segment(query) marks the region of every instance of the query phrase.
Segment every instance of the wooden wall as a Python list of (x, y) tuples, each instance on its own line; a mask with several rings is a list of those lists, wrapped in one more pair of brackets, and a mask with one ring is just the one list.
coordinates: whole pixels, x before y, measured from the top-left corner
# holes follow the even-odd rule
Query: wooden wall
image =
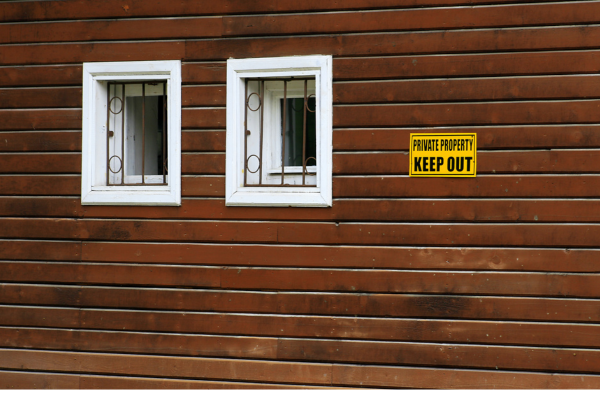
[[(600, 388), (600, 24), (600, 1), (571, 2), (492, 0), (275, 0), (249, 1), (69, 0), (0, 3), (0, 328), (0, 388), (244, 388), (341, 387), (434, 388)], [(327, 54), (334, 56), (334, 207), (327, 209), (229, 208), (224, 205), (226, 58)], [(82, 207), (80, 203), (82, 62), (175, 59), (183, 60), (182, 207)], [(408, 135), (412, 132), (477, 132), (479, 169), (477, 179), (417, 179), (408, 177)]]

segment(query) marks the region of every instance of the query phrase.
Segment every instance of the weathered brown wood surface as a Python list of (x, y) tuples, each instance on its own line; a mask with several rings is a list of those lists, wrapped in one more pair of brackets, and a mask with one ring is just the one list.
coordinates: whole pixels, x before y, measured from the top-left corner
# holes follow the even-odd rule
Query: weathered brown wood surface
[[(420, 388), (600, 388), (600, 1), (427, 0), (265, 1), (228, 0), (163, 2), (159, 0), (59, 1), (0, 2), (0, 388), (122, 389), (126, 388), (265, 389), (347, 387)], [(333, 54), (333, 208), (225, 207), (226, 59), (306, 54)], [(81, 206), (81, 179), (82, 65), (87, 61), (182, 60), (182, 207)], [(477, 179), (408, 178), (408, 136), (414, 132), (476, 132), (479, 138)]]

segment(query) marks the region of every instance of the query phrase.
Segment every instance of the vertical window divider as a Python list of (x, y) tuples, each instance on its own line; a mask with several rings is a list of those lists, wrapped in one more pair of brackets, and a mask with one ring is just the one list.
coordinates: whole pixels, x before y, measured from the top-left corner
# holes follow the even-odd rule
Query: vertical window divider
[(281, 169), (282, 167), (281, 185), (284, 185), (285, 173), (285, 147), (286, 125), (286, 120), (287, 98), (287, 82), (288, 81), (284, 80), (284, 93), (282, 109), (283, 113), (282, 120), (282, 141), (281, 158), (282, 164)]
[(264, 105), (265, 83), (264, 79), (259, 81), (260, 86), (259, 89), (260, 111), (260, 128), (259, 151), (259, 185), (262, 185), (262, 178), (263, 170), (262, 172), (263, 158), (263, 149), (264, 115)]
[[(124, 174), (125, 164), (124, 166), (125, 158), (125, 154), (124, 150), (125, 144), (125, 114), (126, 116), (125, 105), (126, 101), (125, 94), (125, 85), (123, 82), (122, 87), (122, 116), (121, 143), (121, 185), (125, 184)], [(116, 90), (116, 85), (115, 88)]]
[(306, 170), (306, 136), (307, 114), (307, 108), (308, 104), (307, 95), (307, 81), (305, 78), (304, 83), (304, 96), (303, 119), (303, 132), (302, 155), (302, 185), (305, 186)]
[(142, 168), (141, 172), (142, 178), (142, 184), (145, 184), (145, 83), (142, 83)]
[(165, 171), (167, 163), (166, 156), (166, 134), (167, 136), (166, 127), (166, 123), (167, 119), (166, 114), (167, 114), (166, 89), (166, 82), (163, 82), (163, 105), (162, 103), (163, 109), (163, 118), (162, 141), (162, 161), (163, 183), (166, 183), (166, 171)]

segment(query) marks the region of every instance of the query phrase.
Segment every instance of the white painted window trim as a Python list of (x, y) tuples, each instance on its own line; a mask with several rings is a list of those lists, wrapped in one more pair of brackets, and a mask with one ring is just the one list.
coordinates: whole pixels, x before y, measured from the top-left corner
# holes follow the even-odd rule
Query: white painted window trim
[[(82, 136), (82, 205), (153, 205), (176, 206), (181, 205), (181, 62), (177, 60), (168, 61), (83, 63), (83, 113)], [(97, 142), (99, 137), (106, 138), (106, 120), (99, 115), (106, 115), (106, 100), (99, 96), (105, 81), (134, 80), (152, 80), (154, 79), (167, 80), (168, 118), (168, 155), (169, 169), (168, 184), (163, 186), (106, 186), (106, 177), (99, 179), (98, 168), (106, 169), (106, 149), (98, 149)]]
[[(228, 59), (227, 64), (227, 96), (226, 181), (226, 206), (330, 207), (332, 204), (332, 57), (320, 55), (287, 57), (243, 59)], [(297, 76), (314, 76), (317, 96), (317, 111), (319, 112), (317, 132), (317, 187), (243, 187), (244, 149), (244, 78), (279, 77)]]

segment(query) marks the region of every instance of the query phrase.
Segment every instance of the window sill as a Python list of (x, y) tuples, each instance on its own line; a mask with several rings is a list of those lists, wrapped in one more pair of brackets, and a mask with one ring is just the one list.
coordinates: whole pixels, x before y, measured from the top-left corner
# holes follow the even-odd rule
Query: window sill
[(247, 190), (241, 190), (234, 193), (226, 199), (226, 206), (257, 206), (280, 207), (332, 207), (332, 198), (326, 198), (320, 193), (318, 188), (307, 188), (291, 187), (289, 188), (281, 188), (279, 192), (254, 190), (254, 188), (243, 188)]

